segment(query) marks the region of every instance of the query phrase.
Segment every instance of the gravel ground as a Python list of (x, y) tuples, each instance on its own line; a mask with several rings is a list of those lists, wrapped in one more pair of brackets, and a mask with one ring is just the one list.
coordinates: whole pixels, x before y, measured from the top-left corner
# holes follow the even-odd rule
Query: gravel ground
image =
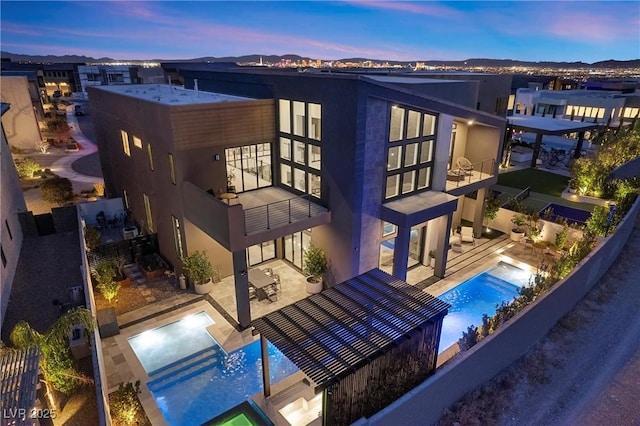
[(561, 425), (640, 425), (640, 289), (637, 273), (640, 263), (640, 229), (636, 228), (616, 263), (584, 299), (535, 347), (522, 359), (482, 388), (464, 397), (438, 424)]

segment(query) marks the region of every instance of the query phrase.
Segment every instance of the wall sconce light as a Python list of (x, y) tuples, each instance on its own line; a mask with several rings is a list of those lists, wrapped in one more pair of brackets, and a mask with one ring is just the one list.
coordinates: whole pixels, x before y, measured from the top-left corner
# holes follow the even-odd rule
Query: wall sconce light
[(219, 154), (215, 154), (214, 156), (214, 160), (217, 161), (221, 160), (220, 159), (220, 155)]

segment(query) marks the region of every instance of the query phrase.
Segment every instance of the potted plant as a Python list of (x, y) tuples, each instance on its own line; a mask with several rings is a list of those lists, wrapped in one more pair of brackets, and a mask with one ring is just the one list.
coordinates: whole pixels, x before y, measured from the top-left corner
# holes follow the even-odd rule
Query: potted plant
[(525, 228), (528, 223), (528, 218), (525, 214), (517, 213), (512, 217), (511, 222), (516, 226), (511, 231), (510, 235), (510, 239), (513, 241), (518, 242), (524, 237), (526, 228)]
[(197, 294), (207, 294), (213, 290), (213, 282), (211, 278), (213, 270), (212, 266), (209, 260), (206, 256), (206, 251), (195, 251), (194, 253), (182, 259), (184, 271), (191, 281)]
[(436, 252), (435, 250), (431, 250), (428, 252), (429, 260), (429, 265), (430, 267), (434, 267), (435, 264)]
[(307, 276), (307, 293), (316, 294), (322, 292), (324, 274), (327, 268), (327, 263), (325, 255), (323, 251), (316, 247), (312, 246), (304, 252), (304, 267), (303, 271)]

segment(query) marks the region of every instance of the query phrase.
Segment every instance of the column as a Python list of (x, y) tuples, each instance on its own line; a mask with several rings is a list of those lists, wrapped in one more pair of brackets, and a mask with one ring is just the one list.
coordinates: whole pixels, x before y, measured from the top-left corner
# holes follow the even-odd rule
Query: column
[(405, 225), (405, 226), (397, 226), (397, 234), (394, 246), (394, 255), (392, 275), (401, 280), (406, 280), (408, 260), (410, 237), (411, 227)]
[[(451, 232), (451, 228), (453, 213), (452, 211), (446, 215), (446, 227), (443, 223), (439, 223), (437, 232), (438, 236), (437, 241), (436, 255), (434, 269), (434, 274), (436, 277), (443, 278), (445, 277), (446, 266), (449, 247), (449, 239)], [(444, 216), (437, 221), (441, 222), (441, 219), (444, 219)]]
[(243, 329), (249, 327), (251, 320), (249, 290), (246, 255), (246, 250), (244, 249), (232, 252), (233, 266), (235, 287), (238, 322)]
[(477, 194), (474, 212), (473, 227), (473, 233), (475, 238), (480, 238), (482, 231), (484, 221), (485, 203), (487, 188), (483, 187), (478, 189)]
[(270, 369), (268, 351), (267, 339), (262, 335), (260, 335), (261, 356), (262, 360), (263, 385), (264, 395), (265, 397), (269, 397), (271, 395), (270, 380)]
[(580, 158), (581, 153), (583, 145), (585, 132), (583, 131), (578, 133), (578, 138), (574, 155), (575, 160), (576, 159)]
[(533, 158), (532, 156), (531, 167), (535, 168), (537, 165), (537, 161), (541, 147), (542, 139), (542, 133), (537, 133), (535, 142), (534, 147)]

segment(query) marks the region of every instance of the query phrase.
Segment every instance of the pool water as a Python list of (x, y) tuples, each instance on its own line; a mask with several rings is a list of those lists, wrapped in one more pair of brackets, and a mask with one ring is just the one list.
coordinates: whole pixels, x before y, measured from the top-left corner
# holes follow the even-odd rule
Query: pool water
[(484, 313), (492, 316), (496, 310), (496, 306), (504, 302), (511, 302), (518, 294), (519, 288), (528, 285), (531, 274), (519, 268), (504, 262), (499, 262), (496, 266), (466, 281), (437, 297), (451, 305), (448, 314), (444, 317), (439, 347), (439, 354), (455, 343), (462, 337), (462, 331), (466, 332), (470, 325), (480, 326), (482, 322), (482, 317)]
[(128, 339), (129, 343), (148, 375), (152, 375), (157, 371), (176, 362), (181, 359), (210, 348), (219, 347), (206, 328), (215, 323), (204, 311), (187, 316), (164, 326), (146, 331)]
[(559, 219), (565, 219), (569, 225), (573, 224), (577, 224), (582, 225), (590, 218), (591, 212), (566, 206), (559, 205), (552, 202), (539, 212), (540, 216), (543, 216), (546, 210), (549, 209), (552, 211), (551, 220), (556, 221)]
[[(227, 355), (214, 355), (197, 361), (186, 360), (184, 366), (179, 366), (177, 371), (170, 371), (155, 378), (147, 384), (166, 420), (170, 426), (198, 425), (228, 410), (262, 391), (262, 366), (259, 340), (250, 344)], [(268, 347), (270, 367), (271, 384), (275, 383), (298, 371), (297, 367), (282, 354), (279, 350), (269, 343)]]

